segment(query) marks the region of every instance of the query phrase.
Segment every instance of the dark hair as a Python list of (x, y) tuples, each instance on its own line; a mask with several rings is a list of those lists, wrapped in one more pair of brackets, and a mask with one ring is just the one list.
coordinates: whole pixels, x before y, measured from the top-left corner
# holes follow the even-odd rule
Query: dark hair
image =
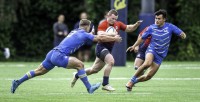
[(91, 24), (91, 21), (86, 19), (81, 19), (79, 23), (79, 27), (88, 26)]
[(163, 15), (163, 18), (167, 18), (167, 11), (163, 9), (161, 9), (157, 11), (153, 14), (157, 16), (159, 15)]
[(116, 16), (118, 16), (118, 13), (115, 9), (111, 9), (108, 13), (109, 16), (113, 14)]

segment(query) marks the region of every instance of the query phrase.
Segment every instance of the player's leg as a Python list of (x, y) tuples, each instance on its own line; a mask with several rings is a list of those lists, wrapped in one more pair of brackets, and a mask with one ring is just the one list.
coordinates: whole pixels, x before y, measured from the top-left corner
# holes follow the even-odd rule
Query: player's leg
[(104, 61), (106, 64), (104, 72), (103, 81), (102, 85), (103, 85), (102, 89), (104, 90), (111, 91), (115, 91), (115, 89), (111, 86), (109, 84), (109, 78), (112, 68), (114, 64), (114, 60), (113, 56), (109, 53), (105, 56)]
[(144, 63), (138, 68), (134, 75), (131, 79), (126, 85), (128, 91), (131, 91), (134, 84), (135, 84), (139, 81), (137, 79), (142, 72), (147, 68), (151, 66), (153, 62), (154, 56), (152, 53), (147, 53), (145, 59)]
[(143, 75), (137, 78), (138, 82), (141, 82), (149, 80), (153, 77), (158, 70), (160, 66), (161, 65), (159, 65), (154, 62), (153, 62), (151, 66), (150, 66), (146, 75)]
[(134, 69), (137, 70), (138, 68), (139, 67), (143, 64), (144, 60), (136, 57), (134, 63)]
[(89, 75), (97, 73), (105, 66), (105, 62), (104, 62), (100, 59), (97, 57), (96, 57), (95, 61), (91, 68), (87, 68), (86, 71), (87, 75)]
[(77, 74), (78, 76), (84, 84), (87, 89), (89, 93), (93, 93), (94, 91), (100, 87), (100, 83), (95, 84), (91, 86), (91, 85), (88, 80), (86, 73), (84, 69), (84, 65), (83, 62), (82, 62), (76, 58), (74, 57), (69, 57), (68, 63), (67, 67), (70, 68), (78, 69), (77, 70)]
[[(140, 67), (144, 62), (145, 58), (145, 52), (143, 51), (139, 51), (137, 54), (136, 58), (135, 59), (134, 65), (134, 69), (137, 70), (139, 66)], [(139, 75), (139, 76), (143, 75), (145, 72), (145, 70)]]
[[(97, 57), (96, 57), (95, 61), (91, 68), (89, 68), (85, 69), (87, 75), (89, 75), (94, 74), (98, 72), (104, 67), (105, 63)], [(73, 73), (73, 75), (74, 73), (73, 78), (71, 82), (71, 87), (75, 87), (73, 86), (75, 85), (77, 80), (78, 80), (79, 77), (77, 73), (75, 73), (77, 72)]]
[(50, 51), (47, 55), (45, 59), (42, 63), (42, 64), (39, 65), (38, 68), (37, 68), (34, 70), (27, 72), (24, 76), (17, 80), (13, 80), (12, 83), (11, 89), (11, 93), (14, 93), (18, 86), (24, 82), (34, 77), (45, 74), (46, 73), (54, 67), (54, 66), (49, 60), (52, 54), (52, 51)]

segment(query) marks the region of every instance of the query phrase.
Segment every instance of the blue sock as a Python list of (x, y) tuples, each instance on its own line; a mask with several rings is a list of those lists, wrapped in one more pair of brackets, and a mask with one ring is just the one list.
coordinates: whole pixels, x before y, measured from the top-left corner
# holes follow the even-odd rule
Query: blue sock
[(18, 80), (19, 84), (20, 84), (29, 79), (35, 77), (35, 72), (33, 71), (29, 71), (31, 72), (27, 72), (23, 77)]
[(77, 76), (78, 74), (78, 76), (84, 84), (87, 89), (90, 89), (91, 85), (88, 80), (86, 73), (84, 69), (78, 70)]
[(102, 85), (104, 86), (109, 84), (108, 80), (109, 82), (109, 77), (108, 76), (104, 76), (103, 78), (103, 82)]
[(134, 75), (131, 79), (131, 82), (135, 84), (139, 81), (137, 79)]

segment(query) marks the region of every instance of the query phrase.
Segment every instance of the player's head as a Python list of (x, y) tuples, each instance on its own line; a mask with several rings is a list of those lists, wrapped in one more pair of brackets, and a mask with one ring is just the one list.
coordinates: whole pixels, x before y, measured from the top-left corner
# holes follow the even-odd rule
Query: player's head
[(116, 21), (118, 17), (118, 13), (115, 9), (111, 9), (108, 13), (107, 16), (107, 20), (110, 25), (113, 25)]
[(63, 23), (65, 19), (65, 16), (62, 14), (61, 13), (58, 17), (58, 22)]
[(87, 13), (86, 12), (82, 12), (80, 15), (80, 20), (83, 19), (87, 19), (88, 17)]
[(155, 24), (159, 26), (165, 25), (164, 24), (165, 22), (167, 17), (167, 13), (166, 10), (162, 9), (161, 9), (157, 11), (156, 11), (154, 15), (155, 15)]
[(91, 21), (86, 19), (81, 19), (79, 24), (79, 28), (81, 28), (87, 31), (88, 33), (90, 29), (90, 27)]

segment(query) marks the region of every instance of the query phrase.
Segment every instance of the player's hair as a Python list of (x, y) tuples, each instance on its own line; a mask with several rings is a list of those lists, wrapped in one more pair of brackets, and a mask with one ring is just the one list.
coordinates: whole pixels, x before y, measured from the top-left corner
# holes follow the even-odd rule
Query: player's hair
[(108, 13), (109, 16), (113, 14), (116, 16), (118, 16), (118, 13), (115, 9), (111, 9)]
[(167, 18), (167, 11), (163, 9), (161, 9), (157, 11), (153, 14), (157, 16), (159, 15), (163, 15), (163, 18)]
[(83, 27), (88, 26), (91, 24), (91, 21), (87, 19), (81, 19), (79, 23), (79, 27)]

